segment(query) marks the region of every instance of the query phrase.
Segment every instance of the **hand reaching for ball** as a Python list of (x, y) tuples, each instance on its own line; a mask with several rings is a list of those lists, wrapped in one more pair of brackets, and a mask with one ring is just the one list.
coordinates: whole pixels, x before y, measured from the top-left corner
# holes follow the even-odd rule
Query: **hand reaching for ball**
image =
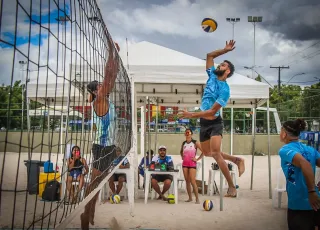
[(228, 41), (226, 41), (226, 45), (224, 49), (229, 52), (230, 51), (234, 50), (235, 48), (234, 44), (235, 46), (235, 41), (234, 40), (230, 40), (228, 44)]

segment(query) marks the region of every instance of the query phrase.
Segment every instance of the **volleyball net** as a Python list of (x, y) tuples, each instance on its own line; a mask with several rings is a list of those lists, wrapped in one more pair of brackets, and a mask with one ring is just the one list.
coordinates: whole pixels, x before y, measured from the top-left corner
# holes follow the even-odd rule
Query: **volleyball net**
[(118, 46), (112, 39), (104, 22), (98, 6), (95, 0), (84, 1), (80, 0), (28, 0), (6, 1), (0, 0), (0, 47), (1, 53), (0, 122), (0, 228), (55, 228), (71, 214), (110, 173), (113, 167), (118, 166), (120, 157), (127, 155), (131, 147), (132, 128), (131, 93), (130, 81), (118, 53)]

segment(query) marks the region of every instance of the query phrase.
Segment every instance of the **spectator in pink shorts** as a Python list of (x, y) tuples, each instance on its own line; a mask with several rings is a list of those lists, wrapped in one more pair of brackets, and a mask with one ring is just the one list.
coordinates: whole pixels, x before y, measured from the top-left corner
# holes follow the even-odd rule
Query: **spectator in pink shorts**
[(186, 202), (191, 202), (192, 200), (191, 187), (192, 184), (194, 195), (195, 193), (196, 200), (196, 204), (200, 203), (198, 195), (198, 188), (196, 183), (197, 161), (198, 161), (203, 157), (202, 153), (198, 159), (196, 157), (197, 153), (197, 149), (200, 149), (202, 152), (200, 143), (192, 138), (193, 133), (191, 129), (186, 129), (185, 134), (186, 139), (182, 144), (180, 152), (183, 161), (182, 163), (183, 171), (186, 183), (186, 187), (189, 198)]

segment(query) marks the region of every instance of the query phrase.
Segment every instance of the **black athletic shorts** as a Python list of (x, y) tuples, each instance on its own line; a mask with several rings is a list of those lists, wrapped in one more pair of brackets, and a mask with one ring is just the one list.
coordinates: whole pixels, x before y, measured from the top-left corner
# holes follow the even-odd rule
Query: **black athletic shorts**
[(158, 181), (159, 182), (163, 182), (168, 179), (172, 181), (171, 182), (173, 181), (173, 176), (168, 174), (160, 174), (162, 175), (158, 174), (152, 174), (152, 178)]
[(220, 115), (217, 118), (213, 120), (209, 120), (202, 118), (200, 118), (200, 138), (199, 136), (200, 142), (203, 142), (209, 140), (213, 136), (218, 136), (223, 134), (223, 126), (224, 128), (223, 120)]
[(114, 174), (113, 177), (114, 181), (119, 181), (119, 177), (122, 177), (120, 176), (124, 177), (125, 183), (126, 181), (126, 174)]
[(288, 227), (289, 230), (314, 230), (316, 225), (319, 229), (320, 227), (320, 208), (318, 211), (310, 210), (296, 210), (288, 209), (287, 215)]
[(92, 165), (93, 167), (101, 172), (103, 172), (109, 168), (117, 157), (116, 152), (116, 147), (115, 145), (102, 147), (101, 145), (93, 144), (92, 148), (93, 158), (93, 163)]
[(186, 168), (191, 169), (189, 168), (195, 169), (198, 167), (194, 166), (196, 167), (190, 166), (183, 166), (181, 167)]

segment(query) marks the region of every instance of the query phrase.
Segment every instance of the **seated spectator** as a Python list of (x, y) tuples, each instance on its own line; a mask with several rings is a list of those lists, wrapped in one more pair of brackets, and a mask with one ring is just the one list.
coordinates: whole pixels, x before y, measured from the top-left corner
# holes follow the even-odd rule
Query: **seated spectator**
[[(138, 167), (139, 171), (138, 170), (138, 189), (140, 189), (140, 176), (139, 176), (140, 174), (143, 178), (144, 176), (144, 162), (145, 158), (144, 156), (141, 160), (141, 161)], [(151, 152), (151, 156), (150, 157), (148, 150), (146, 153), (146, 168), (148, 168), (150, 163), (149, 164), (149, 159), (154, 157), (154, 153), (152, 149), (150, 152)], [(143, 181), (143, 189), (145, 183)]]
[[(78, 192), (80, 192), (83, 187), (84, 183), (84, 177), (89, 171), (89, 169), (85, 159), (81, 157), (80, 148), (79, 146), (73, 146), (71, 151), (71, 155), (69, 159), (68, 160), (68, 166), (69, 174), (67, 180), (67, 190), (69, 193), (69, 200), (72, 196), (73, 201), (76, 201), (77, 196)], [(79, 182), (79, 186), (77, 192), (77, 193), (74, 197), (72, 186), (72, 182)]]
[[(155, 174), (150, 175), (152, 176), (151, 184), (153, 188), (159, 195), (158, 200), (162, 199), (162, 200), (166, 201), (168, 200), (164, 195), (169, 189), (171, 185), (173, 178), (173, 176), (168, 174), (161, 174), (163, 175)], [(164, 146), (160, 146), (158, 152), (159, 154), (153, 157), (151, 163), (160, 164), (166, 164), (167, 167), (172, 167), (173, 169), (173, 162), (171, 156), (167, 156), (166, 153), (166, 147)], [(159, 181), (164, 183), (163, 189), (161, 192), (159, 185), (158, 186)]]
[[(114, 195), (119, 194), (123, 186), (123, 182), (126, 182), (126, 174), (118, 173), (116, 173), (112, 175), (109, 180), (109, 186), (111, 190)], [(118, 146), (116, 149), (116, 153), (118, 157), (118, 158), (113, 161), (113, 166), (117, 166), (122, 160), (124, 158), (125, 158), (121, 165), (120, 164), (119, 169), (123, 169), (130, 168), (130, 164), (126, 157), (125, 156), (121, 156), (121, 150)], [(115, 185), (115, 184), (116, 180), (118, 182), (117, 189)]]

